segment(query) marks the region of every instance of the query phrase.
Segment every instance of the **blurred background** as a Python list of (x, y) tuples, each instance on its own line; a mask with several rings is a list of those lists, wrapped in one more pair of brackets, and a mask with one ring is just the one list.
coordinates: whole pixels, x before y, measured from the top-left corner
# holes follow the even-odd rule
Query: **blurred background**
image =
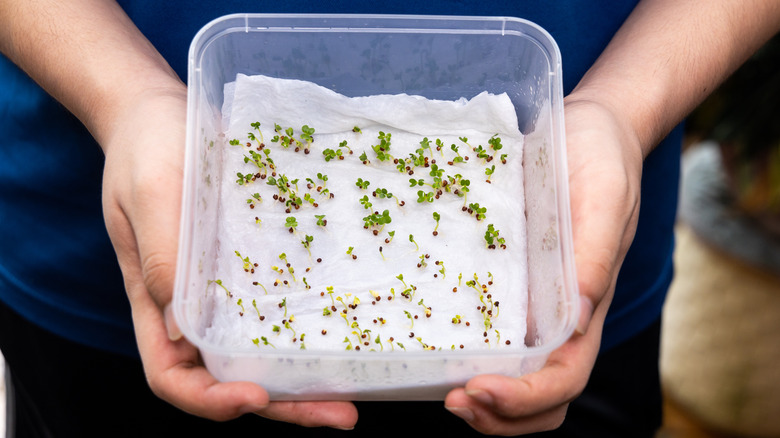
[(780, 38), (774, 37), (691, 115), (687, 122), (687, 136), (682, 161), (682, 174), (675, 260), (676, 275), (664, 308), (660, 365), (665, 398), (665, 425), (657, 437), (780, 437)]

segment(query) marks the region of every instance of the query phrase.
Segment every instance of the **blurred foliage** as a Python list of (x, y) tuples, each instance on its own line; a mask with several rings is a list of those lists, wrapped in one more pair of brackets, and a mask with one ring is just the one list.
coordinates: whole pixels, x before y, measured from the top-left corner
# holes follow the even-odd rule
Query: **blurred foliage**
[(772, 229), (780, 228), (780, 34), (763, 46), (694, 112), (687, 121), (688, 136), (696, 140), (710, 139), (720, 143), (726, 169), (738, 207), (761, 220)]

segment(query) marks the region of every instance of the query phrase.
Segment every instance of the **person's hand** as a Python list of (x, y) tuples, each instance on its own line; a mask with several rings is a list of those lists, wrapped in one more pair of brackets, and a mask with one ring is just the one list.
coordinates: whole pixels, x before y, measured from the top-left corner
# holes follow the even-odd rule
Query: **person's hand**
[(347, 402), (269, 402), (268, 393), (258, 385), (247, 382), (219, 383), (204, 367), (196, 348), (184, 339), (176, 327), (169, 309), (174, 282), (183, 174), (186, 102), (186, 90), (182, 84), (180, 88), (149, 91), (128, 105), (102, 145), (106, 153), (103, 189), (104, 216), (123, 274), (132, 312), (137, 341), (148, 382), (155, 394), (179, 408), (196, 415), (216, 420), (227, 420), (251, 412), (268, 418), (310, 426), (328, 426), (345, 429), (353, 427), (357, 419), (355, 406)]
[(639, 207), (641, 172), (643, 157), (637, 138), (620, 117), (594, 102), (567, 99), (565, 109), (569, 176), (575, 258), (581, 306), (581, 312), (575, 334), (562, 346), (550, 355), (545, 365), (540, 371), (518, 378), (490, 375), (476, 376), (463, 387), (451, 391), (445, 399), (445, 407), (481, 433), (501, 435), (514, 435), (554, 429), (562, 423), (569, 403), (581, 393), (587, 382), (599, 349), (603, 323), (613, 294), (617, 274), (635, 233)]

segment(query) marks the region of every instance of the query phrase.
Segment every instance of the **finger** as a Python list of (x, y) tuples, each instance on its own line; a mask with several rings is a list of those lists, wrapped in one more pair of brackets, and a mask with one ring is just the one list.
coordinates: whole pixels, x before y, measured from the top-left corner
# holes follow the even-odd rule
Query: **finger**
[[(267, 407), (269, 400), (267, 392), (257, 384), (246, 382), (232, 382), (220, 383), (204, 368), (197, 349), (185, 339), (171, 341), (164, 323), (162, 313), (149, 295), (136, 292), (132, 308), (136, 329), (139, 351), (144, 360), (144, 368), (149, 385), (155, 394), (164, 400), (192, 414), (219, 421), (228, 420), (249, 412), (255, 412)], [(134, 282), (137, 287), (142, 288), (144, 283)]]
[[(489, 408), (478, 404), (471, 405), (467, 407), (456, 407), (445, 404), (445, 408), (465, 421), (472, 428), (486, 435), (512, 436), (556, 429), (563, 422), (567, 409), (567, 405), (557, 406), (550, 410), (527, 416), (519, 417), (506, 417), (498, 414)], [(447, 397), (455, 399), (460, 397), (469, 398), (463, 389), (457, 389)]]
[(358, 418), (357, 410), (353, 403), (333, 401), (329, 402), (309, 401), (279, 401), (271, 403), (268, 407), (255, 412), (259, 415), (267, 418), (296, 424), (307, 427), (325, 426), (342, 430), (350, 430), (354, 428)]
[(462, 388), (451, 391), (445, 399), (445, 407), (455, 414), (464, 419), (476, 429), (483, 433), (500, 434), (517, 434), (557, 428), (563, 420), (568, 404), (582, 392), (586, 384), (598, 351), (601, 330), (598, 324), (594, 323), (587, 336), (574, 335), (570, 340), (551, 354), (544, 367), (539, 371), (516, 378), (497, 375), (484, 375), (473, 378)]
[(267, 392), (259, 385), (249, 382), (219, 382), (202, 366), (186, 362), (181, 362), (150, 379), (150, 385), (155, 393), (161, 398), (187, 412), (199, 416), (217, 421), (226, 421), (248, 413), (261, 411), (268, 406), (269, 400)]
[(598, 350), (597, 340), (577, 335), (550, 355), (546, 364), (541, 370), (516, 378), (499, 375), (483, 375), (472, 378), (465, 384), (464, 393), (469, 399), (458, 399), (461, 403), (476, 404), (489, 408), (500, 416), (511, 417), (528, 416), (551, 410), (557, 406), (571, 401), (581, 393), (587, 381)]

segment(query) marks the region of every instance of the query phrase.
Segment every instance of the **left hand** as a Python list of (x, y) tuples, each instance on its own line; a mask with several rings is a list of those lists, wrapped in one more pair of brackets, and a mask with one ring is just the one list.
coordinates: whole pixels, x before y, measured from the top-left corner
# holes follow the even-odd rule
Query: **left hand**
[(451, 391), (445, 399), (445, 407), (483, 434), (514, 435), (549, 430), (559, 427), (564, 420), (569, 403), (584, 390), (599, 350), (603, 323), (612, 297), (618, 272), (636, 230), (643, 156), (636, 135), (620, 117), (604, 107), (589, 101), (567, 100), (565, 108), (569, 174), (575, 259), (581, 311), (576, 332), (569, 340), (551, 354), (542, 370), (517, 378), (494, 375), (476, 376), (463, 387)]

